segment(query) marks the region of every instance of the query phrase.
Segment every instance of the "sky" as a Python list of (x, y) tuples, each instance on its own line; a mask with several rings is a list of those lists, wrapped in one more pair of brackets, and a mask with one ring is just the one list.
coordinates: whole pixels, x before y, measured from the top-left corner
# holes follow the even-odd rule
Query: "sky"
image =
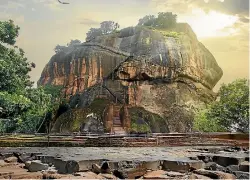
[(30, 74), (32, 80), (36, 82), (39, 78), (44, 67), (48, 62), (54, 53), (53, 49), (58, 44), (65, 45), (72, 39), (78, 39), (84, 41), (86, 33), (91, 27), (98, 27), (100, 22), (107, 20), (112, 20), (119, 23), (122, 28), (136, 25), (139, 19), (146, 15), (150, 14), (155, 15), (159, 12), (172, 12), (178, 15), (178, 22), (186, 22), (190, 24), (199, 39), (210, 51), (213, 54), (224, 73), (222, 78), (214, 89), (216, 92), (222, 83), (229, 83), (239, 78), (248, 78), (249, 70), (249, 0), (60, 0), (71, 4), (65, 5), (61, 4), (56, 0), (0, 0), (0, 20), (5, 20), (12, 19), (21, 29), (16, 44), (24, 50), (29, 61), (34, 62), (37, 66)]

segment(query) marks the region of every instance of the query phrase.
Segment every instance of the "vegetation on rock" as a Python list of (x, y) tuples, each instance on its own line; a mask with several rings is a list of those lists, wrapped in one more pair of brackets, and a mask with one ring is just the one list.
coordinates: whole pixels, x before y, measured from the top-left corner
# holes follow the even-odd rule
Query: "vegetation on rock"
[(118, 28), (119, 30), (120, 25), (119, 24), (114, 22), (115, 21), (104, 21), (100, 23), (100, 28), (92, 28), (87, 32), (86, 37), (86, 41), (89, 41), (97, 37), (98, 36), (109, 34), (113, 32), (116, 32)]
[(176, 26), (177, 20), (177, 15), (176, 15), (171, 12), (159, 12), (158, 15), (158, 17), (156, 17), (153, 15), (148, 15), (139, 20), (138, 25), (142, 26), (146, 26), (158, 28), (174, 28)]
[(249, 133), (249, 82), (245, 79), (240, 79), (228, 84), (227, 85), (223, 84), (220, 89), (218, 95), (218, 100), (209, 105), (207, 109), (200, 111), (196, 116), (194, 123), (194, 129), (206, 132), (225, 131), (236, 131), (240, 132)]

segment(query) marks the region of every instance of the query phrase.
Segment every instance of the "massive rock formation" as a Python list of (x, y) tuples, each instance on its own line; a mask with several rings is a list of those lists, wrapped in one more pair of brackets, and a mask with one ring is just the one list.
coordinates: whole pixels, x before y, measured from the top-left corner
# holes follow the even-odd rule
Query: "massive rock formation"
[[(44, 69), (37, 85), (63, 85), (65, 96), (72, 96), (70, 99), (72, 108), (81, 108), (84, 112), (97, 96), (100, 98), (103, 94), (109, 95), (111, 99), (117, 102), (129, 104), (133, 123), (137, 117), (134, 112), (136, 108), (141, 112), (145, 120), (154, 132), (183, 132), (190, 131), (192, 127), (193, 112), (198, 108), (213, 100), (215, 95), (212, 90), (223, 74), (214, 57), (197, 39), (190, 26), (184, 23), (182, 24), (177, 24), (176, 28), (171, 30), (157, 30), (139, 26), (126, 28), (116, 33), (100, 36), (91, 41), (77, 46), (73, 49), (66, 52), (61, 52), (54, 55)], [(66, 115), (64, 118), (70, 120)]]

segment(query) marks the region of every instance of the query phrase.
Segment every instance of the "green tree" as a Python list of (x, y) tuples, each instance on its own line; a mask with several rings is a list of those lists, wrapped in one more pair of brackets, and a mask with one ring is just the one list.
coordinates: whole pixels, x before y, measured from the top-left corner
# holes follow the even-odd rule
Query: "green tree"
[(156, 17), (153, 15), (148, 15), (139, 20), (138, 25), (153, 27), (157, 28), (172, 28), (176, 26), (177, 22), (177, 15), (172, 13), (173, 12), (159, 12), (157, 17)]
[(156, 21), (157, 26), (161, 28), (171, 28), (175, 27), (177, 20), (177, 15), (172, 13), (173, 12), (159, 12)]
[(15, 46), (16, 39), (19, 33), (19, 26), (14, 25), (13, 21), (0, 21), (0, 126), (0, 130), (4, 132), (35, 132), (35, 130), (40, 118), (42, 118), (51, 105), (51, 96), (45, 93), (42, 88), (32, 89), (32, 83), (28, 74), (31, 70), (31, 67), (35, 67), (34, 63), (29, 63), (26, 58), (23, 50)]
[(217, 101), (213, 102), (206, 110), (201, 112), (196, 116), (194, 126), (195, 129), (203, 131), (232, 131), (245, 132), (249, 132), (249, 84), (248, 80), (244, 79), (240, 79), (228, 84), (227, 85), (223, 84), (220, 89), (218, 93), (218, 97)]
[(156, 22), (156, 17), (153, 15), (147, 15), (143, 17), (144, 18), (139, 19), (138, 25), (141, 26), (150, 26), (154, 27)]
[(196, 130), (204, 132), (222, 132), (226, 130), (220, 125), (218, 120), (216, 119), (211, 119), (211, 116), (209, 119), (208, 113), (208, 109), (205, 109), (200, 111), (195, 115), (194, 122), (194, 130)]

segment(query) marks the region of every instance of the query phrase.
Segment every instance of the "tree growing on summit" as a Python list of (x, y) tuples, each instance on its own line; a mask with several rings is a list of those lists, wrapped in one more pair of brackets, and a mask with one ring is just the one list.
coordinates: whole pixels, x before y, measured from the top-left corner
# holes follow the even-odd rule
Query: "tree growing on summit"
[(65, 46), (57, 45), (54, 49), (55, 53), (58, 53), (66, 50), (68, 48)]
[(177, 15), (176, 15), (171, 12), (159, 12), (157, 17), (156, 17), (153, 15), (148, 15), (140, 19), (138, 23), (139, 26), (148, 26), (157, 28), (171, 28), (175, 27), (175, 26), (177, 22)]
[(86, 37), (86, 41), (90, 41), (98, 36), (109, 34), (115, 31), (115, 30), (119, 29), (120, 25), (119, 24), (114, 22), (115, 21), (104, 21), (100, 23), (100, 28), (92, 28), (87, 32)]
[(115, 30), (119, 28), (119, 24), (114, 22), (115, 21), (103, 21), (102, 23), (101, 21), (101, 26), (100, 28), (102, 32), (102, 34), (107, 34), (111, 33)]
[(81, 41), (77, 39), (73, 40), (71, 40), (67, 45), (68, 47), (72, 47), (72, 46), (81, 44)]
[(138, 25), (141, 26), (153, 26), (154, 28), (156, 21), (156, 17), (153, 15), (147, 15), (143, 17), (144, 18), (139, 19)]

